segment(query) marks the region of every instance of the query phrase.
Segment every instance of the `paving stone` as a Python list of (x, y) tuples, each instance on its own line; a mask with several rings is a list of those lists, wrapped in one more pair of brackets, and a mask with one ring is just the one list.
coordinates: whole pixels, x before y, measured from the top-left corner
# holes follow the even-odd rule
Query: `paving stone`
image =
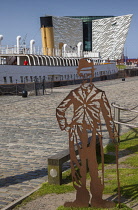
[(0, 201), (0, 206), (3, 205), (8, 205), (8, 202), (4, 201)]
[(14, 201), (16, 199), (12, 198), (8, 197), (9, 198), (5, 198), (6, 203), (7, 202), (11, 202), (10, 203)]
[(8, 194), (4, 193), (1, 193), (0, 191), (0, 197), (4, 197)]

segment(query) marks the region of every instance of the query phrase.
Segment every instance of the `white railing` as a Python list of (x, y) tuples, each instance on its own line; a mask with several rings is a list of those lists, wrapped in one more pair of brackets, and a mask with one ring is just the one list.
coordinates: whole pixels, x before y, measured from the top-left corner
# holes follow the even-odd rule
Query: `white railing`
[(28, 46), (24, 45), (20, 46), (19, 51), (18, 50), (17, 46), (16, 45), (14, 46), (10, 46), (6, 45), (8, 46), (0, 46), (0, 54), (29, 54), (30, 50), (30, 49), (26, 47)]
[(83, 57), (83, 53), (81, 50), (79, 54), (78, 51), (62, 51), (62, 57), (69, 58), (74, 57), (72, 58), (77, 57)]
[(84, 51), (80, 50), (80, 51), (77, 50), (71, 51), (56, 49), (44, 49), (40, 47), (33, 47), (30, 51), (30, 47), (28, 47), (25, 45), (20, 45), (19, 50), (18, 47), (16, 45), (12, 46), (2, 46), (1, 44), (0, 49), (0, 54), (4, 55), (4, 54), (8, 55), (15, 54), (28, 54), (43, 55), (43, 52), (46, 52), (47, 55), (62, 57), (68, 58), (87, 57), (98, 58), (100, 57), (100, 53), (98, 53), (90, 51)]
[(100, 53), (99, 52), (85, 51), (83, 53), (84, 57), (88, 57), (99, 58), (100, 57)]

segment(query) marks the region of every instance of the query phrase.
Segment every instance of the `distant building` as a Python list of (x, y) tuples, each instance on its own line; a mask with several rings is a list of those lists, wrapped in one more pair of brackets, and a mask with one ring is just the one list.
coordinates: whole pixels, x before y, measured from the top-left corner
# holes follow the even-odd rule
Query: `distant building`
[(117, 60), (121, 58), (124, 48), (124, 46), (129, 28), (132, 17), (132, 15), (126, 15), (122, 16), (82, 16), (60, 17), (50, 16), (40, 17), (41, 26), (42, 34), (42, 42), (44, 48), (50, 48), (61, 49), (65, 43), (68, 50), (73, 50), (75, 51), (78, 47), (78, 43), (82, 43), (81, 50), (84, 51), (92, 51), (100, 54), (103, 59)]
[(92, 24), (93, 26), (92, 22), (95, 20), (106, 18), (114, 17), (112, 16), (70, 16), (70, 18), (78, 18), (82, 20), (83, 28), (83, 50), (86, 51), (92, 51)]
[(126, 58), (126, 63), (127, 65), (131, 65), (138, 66), (138, 59), (132, 59), (134, 58), (130, 59), (131, 58), (127, 59)]

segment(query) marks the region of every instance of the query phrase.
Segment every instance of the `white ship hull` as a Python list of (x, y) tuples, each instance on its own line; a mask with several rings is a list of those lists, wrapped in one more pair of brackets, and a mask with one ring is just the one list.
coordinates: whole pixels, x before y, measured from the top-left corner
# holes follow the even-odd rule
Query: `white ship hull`
[[(21, 83), (27, 82), (33, 82), (35, 79), (40, 80), (44, 79), (47, 81), (51, 81), (51, 76), (53, 79), (53, 81), (60, 81), (69, 80), (80, 79), (77, 74), (76, 68), (78, 67), (76, 66), (27, 66), (9, 65), (0, 65), (0, 85), (7, 84)], [(111, 64), (107, 64), (95, 65), (95, 78), (117, 74), (118, 70), (116, 67), (115, 63), (109, 63)]]

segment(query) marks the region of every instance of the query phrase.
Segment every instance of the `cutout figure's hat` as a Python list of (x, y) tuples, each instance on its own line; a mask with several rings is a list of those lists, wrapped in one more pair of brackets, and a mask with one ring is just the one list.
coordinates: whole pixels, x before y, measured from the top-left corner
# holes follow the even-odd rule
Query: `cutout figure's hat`
[(81, 60), (80, 58), (79, 64), (77, 70), (78, 72), (83, 71), (89, 71), (93, 70), (94, 71), (95, 70), (93, 60), (92, 62), (88, 62), (87, 59), (83, 58)]

